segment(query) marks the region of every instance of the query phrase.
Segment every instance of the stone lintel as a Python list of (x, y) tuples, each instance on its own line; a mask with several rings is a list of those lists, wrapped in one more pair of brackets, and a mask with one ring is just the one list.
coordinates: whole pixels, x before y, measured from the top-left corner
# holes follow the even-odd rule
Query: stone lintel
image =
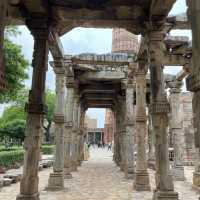
[(31, 114), (42, 114), (42, 115), (47, 113), (48, 109), (48, 107), (44, 104), (40, 103), (42, 104), (30, 103), (26, 103), (25, 106), (25, 111)]
[(56, 123), (65, 123), (65, 116), (63, 115), (55, 114), (54, 117), (53, 121)]
[(193, 75), (195, 74), (190, 74), (186, 79), (186, 84), (187, 90), (192, 91), (190, 92), (194, 92), (200, 90), (200, 74), (197, 74)]
[(170, 111), (170, 106), (168, 102), (155, 102), (150, 104), (149, 109), (150, 113), (155, 114), (169, 113)]

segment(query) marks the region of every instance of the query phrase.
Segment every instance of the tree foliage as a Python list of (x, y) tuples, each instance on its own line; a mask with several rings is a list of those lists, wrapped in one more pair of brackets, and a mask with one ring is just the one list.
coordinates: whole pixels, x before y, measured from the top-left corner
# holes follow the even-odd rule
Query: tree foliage
[(9, 27), (8, 29), (7, 27), (5, 34), (4, 47), (5, 67), (5, 77), (7, 86), (7, 90), (1, 91), (0, 98), (0, 103), (14, 101), (19, 90), (21, 90), (24, 86), (24, 80), (28, 78), (28, 74), (27, 71), (29, 64), (27, 60), (25, 59), (20, 46), (15, 44), (11, 41), (10, 36), (16, 35), (19, 34), (17, 28), (13, 27)]
[[(23, 89), (18, 92), (18, 95), (16, 95), (16, 99), (14, 103), (10, 106), (5, 109), (1, 118), (0, 119), (0, 137), (3, 138), (5, 137), (18, 139), (23, 140), (24, 138), (24, 134), (26, 123), (26, 115), (27, 115), (24, 109), (25, 105), (25, 104), (28, 100), (28, 89)], [(55, 93), (50, 90), (46, 90), (46, 103), (48, 107), (48, 111), (46, 115), (45, 116), (45, 121), (43, 125), (45, 132), (44, 132), (46, 139), (46, 141), (50, 142), (50, 128), (52, 123), (55, 106)]]

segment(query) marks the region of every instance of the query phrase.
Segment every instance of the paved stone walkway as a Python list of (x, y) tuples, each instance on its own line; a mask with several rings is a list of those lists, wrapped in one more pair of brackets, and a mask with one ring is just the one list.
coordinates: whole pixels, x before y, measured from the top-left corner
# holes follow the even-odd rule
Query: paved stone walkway
[[(133, 184), (131, 180), (126, 180), (123, 173), (115, 165), (112, 161), (112, 153), (106, 150), (102, 150), (92, 149), (91, 153), (91, 157), (89, 161), (83, 163), (82, 166), (77, 170), (79, 171), (72, 174), (74, 178), (69, 180), (65, 180), (66, 190), (59, 192), (48, 192), (43, 190), (47, 184), (49, 174), (53, 169), (47, 169), (41, 172), (40, 173), (40, 184), (39, 186), (41, 194), (41, 200), (152, 200), (152, 192), (139, 192), (133, 191), (132, 186)], [(179, 193), (179, 200), (197, 200), (199, 195), (197, 191), (192, 188), (192, 178), (193, 167), (186, 167), (186, 176), (187, 180), (183, 182), (175, 182), (175, 188)], [(19, 190), (19, 184), (14, 184), (8, 187), (4, 187), (0, 192), (0, 199), (5, 200), (14, 200)], [(151, 176), (151, 180), (152, 190), (154, 187), (154, 175), (153, 171), (150, 171)]]

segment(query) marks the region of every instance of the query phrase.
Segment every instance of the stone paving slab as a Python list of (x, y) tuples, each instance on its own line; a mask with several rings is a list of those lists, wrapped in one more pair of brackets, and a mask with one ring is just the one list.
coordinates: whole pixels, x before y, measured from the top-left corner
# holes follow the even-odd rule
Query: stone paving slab
[[(45, 186), (47, 185), (49, 174), (52, 170), (52, 168), (45, 169), (39, 173), (40, 181), (39, 188), (41, 193), (40, 198), (42, 200), (152, 200), (153, 192), (139, 192), (133, 191), (133, 181), (125, 179), (123, 173), (119, 169), (112, 161), (112, 153), (106, 150), (102, 150), (92, 149), (91, 153), (91, 157), (89, 161), (84, 162), (80, 168), (78, 168), (78, 172), (72, 173), (74, 179), (65, 180), (65, 190), (58, 192), (50, 192), (44, 191)], [(192, 173), (194, 169), (193, 167), (186, 167), (186, 176), (187, 180), (183, 182), (179, 181), (175, 182), (175, 189), (179, 194), (179, 200), (198, 200), (198, 196), (200, 196), (197, 191), (192, 188)], [(7, 200), (14, 200), (19, 190), (19, 183), (7, 187), (0, 189), (0, 199)], [(154, 176), (154, 172), (150, 169), (150, 178), (152, 187), (152, 191), (155, 186)]]

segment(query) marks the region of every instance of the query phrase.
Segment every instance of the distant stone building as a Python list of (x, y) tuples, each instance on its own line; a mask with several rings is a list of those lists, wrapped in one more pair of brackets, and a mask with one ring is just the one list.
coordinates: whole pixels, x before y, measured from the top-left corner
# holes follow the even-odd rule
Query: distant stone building
[(139, 37), (129, 32), (124, 29), (118, 28), (114, 28), (112, 34), (112, 53), (137, 53), (139, 48), (138, 38)]
[(86, 140), (88, 143), (99, 144), (97, 143), (102, 142), (103, 144), (104, 138), (104, 128), (97, 128), (97, 119), (95, 118), (90, 118), (87, 114), (85, 117), (85, 126), (87, 134), (86, 135)]
[(114, 133), (115, 126), (114, 115), (111, 109), (106, 109), (105, 119), (104, 130), (105, 134), (104, 132), (104, 139), (105, 143), (109, 143), (113, 141)]

